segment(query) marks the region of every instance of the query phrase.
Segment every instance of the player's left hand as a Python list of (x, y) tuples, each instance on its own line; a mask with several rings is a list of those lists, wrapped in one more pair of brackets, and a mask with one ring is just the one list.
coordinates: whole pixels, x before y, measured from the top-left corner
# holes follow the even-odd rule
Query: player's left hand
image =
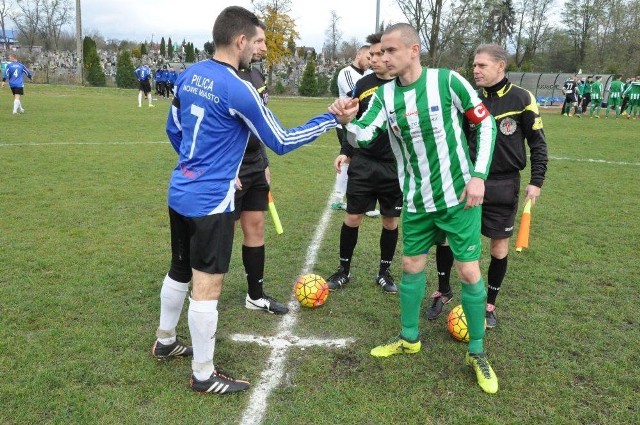
[(525, 204), (527, 200), (531, 199), (531, 202), (532, 206), (536, 204), (535, 203), (538, 196), (539, 197), (541, 192), (541, 188), (534, 185), (528, 184), (525, 190), (526, 197), (525, 198)]
[(235, 182), (236, 190), (242, 190), (242, 184), (240, 179), (238, 178), (240, 177), (236, 177)]
[(482, 205), (485, 189), (484, 180), (477, 177), (472, 177), (465, 187), (460, 198), (459, 197), (459, 202), (463, 202), (466, 198), (464, 209), (466, 209)]
[(334, 164), (334, 166), (337, 173), (337, 174), (341, 174), (342, 169), (342, 165), (350, 163), (350, 159), (347, 155), (341, 154), (335, 159)]

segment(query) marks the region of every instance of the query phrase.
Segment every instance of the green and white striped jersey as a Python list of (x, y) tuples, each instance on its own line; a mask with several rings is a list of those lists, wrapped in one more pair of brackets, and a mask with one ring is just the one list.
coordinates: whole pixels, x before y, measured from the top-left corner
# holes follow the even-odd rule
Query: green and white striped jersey
[(595, 81), (592, 85), (592, 100), (600, 100), (602, 99), (603, 91), (603, 86), (601, 82), (597, 81)]
[[(372, 97), (367, 110), (360, 118), (347, 125), (349, 141), (364, 147), (377, 138), (380, 132), (387, 131), (396, 162), (399, 182), (403, 192), (405, 210), (412, 213), (442, 211), (457, 205), (464, 189), (471, 177), (486, 179), (491, 163), (496, 134), (495, 121), (479, 98), (476, 92), (464, 78), (453, 70), (424, 68), (419, 79), (411, 85), (401, 86), (398, 80), (382, 85)], [(475, 165), (470, 160), (468, 144), (463, 129), (464, 115), (477, 127), (478, 143), (477, 159)]]

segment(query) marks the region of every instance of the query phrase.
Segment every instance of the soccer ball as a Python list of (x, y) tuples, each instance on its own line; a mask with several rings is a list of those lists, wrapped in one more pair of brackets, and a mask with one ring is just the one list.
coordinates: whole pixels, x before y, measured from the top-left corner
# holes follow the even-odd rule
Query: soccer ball
[(329, 294), (329, 290), (328, 285), (324, 279), (320, 276), (315, 274), (307, 274), (299, 277), (294, 286), (294, 294), (302, 306), (310, 308), (315, 308), (324, 304)]
[(449, 331), (451, 335), (455, 340), (465, 342), (469, 342), (469, 336), (466, 318), (463, 310), (462, 305), (458, 305), (450, 311), (447, 322)]

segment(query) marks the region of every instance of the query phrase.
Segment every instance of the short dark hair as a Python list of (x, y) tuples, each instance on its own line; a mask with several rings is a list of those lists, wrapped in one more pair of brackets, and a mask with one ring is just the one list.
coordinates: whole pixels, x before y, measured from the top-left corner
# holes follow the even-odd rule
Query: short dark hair
[(249, 38), (256, 36), (257, 28), (261, 26), (261, 23), (255, 14), (244, 8), (237, 6), (229, 6), (222, 11), (218, 16), (215, 21), (212, 31), (214, 46), (228, 46), (232, 43), (234, 38), (243, 34)]
[(504, 47), (498, 44), (481, 44), (476, 48), (475, 53), (476, 55), (482, 53), (486, 53), (496, 62), (502, 61), (507, 62), (507, 57), (508, 53)]
[(377, 32), (372, 34), (371, 34), (366, 37), (366, 42), (371, 45), (372, 44), (377, 44), (381, 42), (382, 32)]

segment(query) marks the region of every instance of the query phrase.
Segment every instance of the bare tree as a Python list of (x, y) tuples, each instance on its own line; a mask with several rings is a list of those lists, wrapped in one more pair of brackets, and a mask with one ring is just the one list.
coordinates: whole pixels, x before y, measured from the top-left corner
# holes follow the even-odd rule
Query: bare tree
[(464, 29), (464, 23), (467, 18), (467, 13), (479, 2), (476, 0), (396, 0), (396, 3), (409, 22), (416, 28), (427, 51), (427, 61), (429, 66), (438, 66), (443, 52), (452, 43), (458, 32)]
[(336, 57), (343, 61), (352, 61), (356, 54), (359, 48), (363, 45), (363, 41), (359, 41), (355, 37), (348, 41), (343, 41), (340, 46), (339, 50)]
[(38, 36), (41, 23), (41, 11), (43, 0), (17, 0), (16, 8), (11, 16), (13, 21), (21, 35), (26, 39), (29, 50), (31, 51), (36, 42)]
[(57, 45), (60, 38), (63, 27), (72, 22), (74, 16), (70, 0), (17, 0), (15, 9), (11, 17), (22, 36), (26, 39), (30, 51), (38, 40), (43, 43), (45, 50), (57, 49)]
[(337, 54), (337, 50), (342, 38), (342, 33), (339, 29), (339, 24), (340, 18), (335, 10), (331, 10), (331, 13), (329, 25), (325, 31), (326, 39), (323, 47), (325, 59), (330, 59), (330, 62), (334, 62)]
[(9, 43), (6, 31), (5, 21), (11, 16), (11, 12), (13, 7), (13, 2), (10, 0), (0, 0), (0, 29), (4, 38), (5, 50), (9, 50)]
[(522, 69), (523, 63), (533, 60), (538, 50), (544, 43), (546, 39), (550, 25), (548, 18), (554, 4), (554, 0), (518, 0), (515, 5), (516, 17), (513, 39), (515, 46), (515, 62), (518, 69)]
[(39, 31), (44, 43), (45, 50), (57, 50), (62, 28), (66, 25), (71, 23), (74, 17), (73, 10), (70, 0), (44, 0), (42, 3), (42, 14), (41, 25)]
[(570, 0), (565, 3), (566, 18), (565, 23), (568, 27), (568, 32), (574, 43), (577, 63), (580, 66), (584, 65), (588, 47), (594, 32), (596, 21), (601, 15), (603, 4), (611, 0)]

